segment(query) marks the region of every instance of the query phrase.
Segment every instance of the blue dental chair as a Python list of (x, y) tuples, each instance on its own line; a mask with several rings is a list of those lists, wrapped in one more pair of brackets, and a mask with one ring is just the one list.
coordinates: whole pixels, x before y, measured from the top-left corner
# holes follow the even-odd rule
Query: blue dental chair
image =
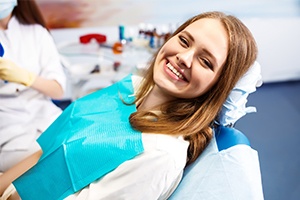
[(251, 148), (248, 138), (240, 131), (231, 127), (219, 126), (214, 129), (214, 137), (208, 146), (196, 161), (190, 165), (186, 167), (181, 182), (169, 200), (260, 200), (264, 199), (263, 195), (260, 170), (257, 152)]

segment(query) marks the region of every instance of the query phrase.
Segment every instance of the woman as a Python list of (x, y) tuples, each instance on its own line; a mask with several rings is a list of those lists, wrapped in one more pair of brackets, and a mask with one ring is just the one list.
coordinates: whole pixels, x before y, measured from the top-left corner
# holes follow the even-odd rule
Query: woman
[[(43, 150), (32, 155), (0, 177), (0, 195), (13, 180), (21, 199), (159, 199), (168, 199), (180, 182), (185, 166), (193, 163), (209, 143), (213, 136), (213, 125), (218, 116), (224, 102), (236, 83), (256, 60), (257, 50), (255, 41), (249, 30), (237, 18), (218, 12), (207, 12), (191, 18), (178, 28), (166, 43), (158, 50), (142, 80), (135, 76), (128, 76), (118, 83), (84, 97), (72, 103), (38, 140)], [(50, 138), (55, 134), (55, 139)]]
[(29, 1), (6, 0), (0, 2), (0, 41), (4, 49), (4, 55), (0, 60), (0, 165), (0, 172), (4, 172), (18, 162), (39, 149), (39, 145), (35, 142), (39, 136), (57, 117), (61, 113), (61, 109), (54, 105), (51, 99), (59, 99), (63, 97), (66, 84), (66, 79), (63, 68), (60, 61), (59, 55), (54, 43), (53, 39), (48, 31), (43, 18), (35, 2), (31, 0)]

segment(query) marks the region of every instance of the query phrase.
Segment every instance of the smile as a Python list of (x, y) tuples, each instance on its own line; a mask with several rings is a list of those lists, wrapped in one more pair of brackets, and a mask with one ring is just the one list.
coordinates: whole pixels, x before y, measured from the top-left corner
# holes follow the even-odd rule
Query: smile
[(171, 69), (169, 70), (173, 72), (173, 74), (174, 74), (179, 78), (183, 80), (185, 80), (184, 76), (180, 73), (182, 72), (180, 72), (176, 69), (169, 63), (167, 63), (166, 67), (167, 65), (168, 69)]

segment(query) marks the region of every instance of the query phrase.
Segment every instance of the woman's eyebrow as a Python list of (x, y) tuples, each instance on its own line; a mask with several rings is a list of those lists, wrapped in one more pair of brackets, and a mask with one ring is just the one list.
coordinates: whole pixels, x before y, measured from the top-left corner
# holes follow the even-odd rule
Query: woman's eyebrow
[(195, 42), (194, 38), (188, 31), (184, 30), (183, 32), (182, 30), (182, 33), (187, 35), (189, 39), (193, 41), (194, 42)]

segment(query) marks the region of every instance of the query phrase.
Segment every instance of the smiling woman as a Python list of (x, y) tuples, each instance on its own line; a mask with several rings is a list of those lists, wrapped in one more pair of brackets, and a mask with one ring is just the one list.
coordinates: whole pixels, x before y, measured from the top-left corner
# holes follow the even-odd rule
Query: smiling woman
[(176, 98), (194, 98), (201, 95), (211, 88), (211, 87), (217, 80), (220, 75), (221, 70), (226, 60), (228, 48), (228, 37), (225, 29), (220, 21), (213, 19), (204, 19), (197, 21), (187, 27), (180, 33), (166, 42), (166, 43), (161, 49), (155, 61), (154, 76), (154, 80), (156, 84), (152, 91), (154, 91), (158, 88), (165, 88), (161, 95), (165, 94), (169, 94), (168, 100), (172, 100)]
[[(0, 177), (0, 195), (12, 181), (22, 200), (31, 199), (138, 199), (168, 199), (180, 182), (185, 167), (194, 162), (214, 138), (214, 132), (218, 127), (218, 121), (223, 104), (237, 82), (249, 69), (256, 59), (257, 53), (256, 43), (252, 35), (245, 25), (238, 19), (220, 12), (208, 12), (193, 17), (180, 26), (153, 57), (146, 72), (142, 77), (135, 75), (129, 75), (119, 82), (74, 101), (41, 136), (38, 140), (43, 152), (38, 152), (9, 170)], [(256, 190), (255, 195), (257, 200), (262, 198), (261, 190)], [(258, 183), (260, 182), (259, 170), (257, 174), (251, 174)], [(245, 153), (243, 149), (238, 149), (239, 154)], [(254, 166), (258, 163), (254, 156)], [(255, 188), (261, 188), (259, 184), (255, 184)], [(232, 194), (239, 191), (228, 191)]]

